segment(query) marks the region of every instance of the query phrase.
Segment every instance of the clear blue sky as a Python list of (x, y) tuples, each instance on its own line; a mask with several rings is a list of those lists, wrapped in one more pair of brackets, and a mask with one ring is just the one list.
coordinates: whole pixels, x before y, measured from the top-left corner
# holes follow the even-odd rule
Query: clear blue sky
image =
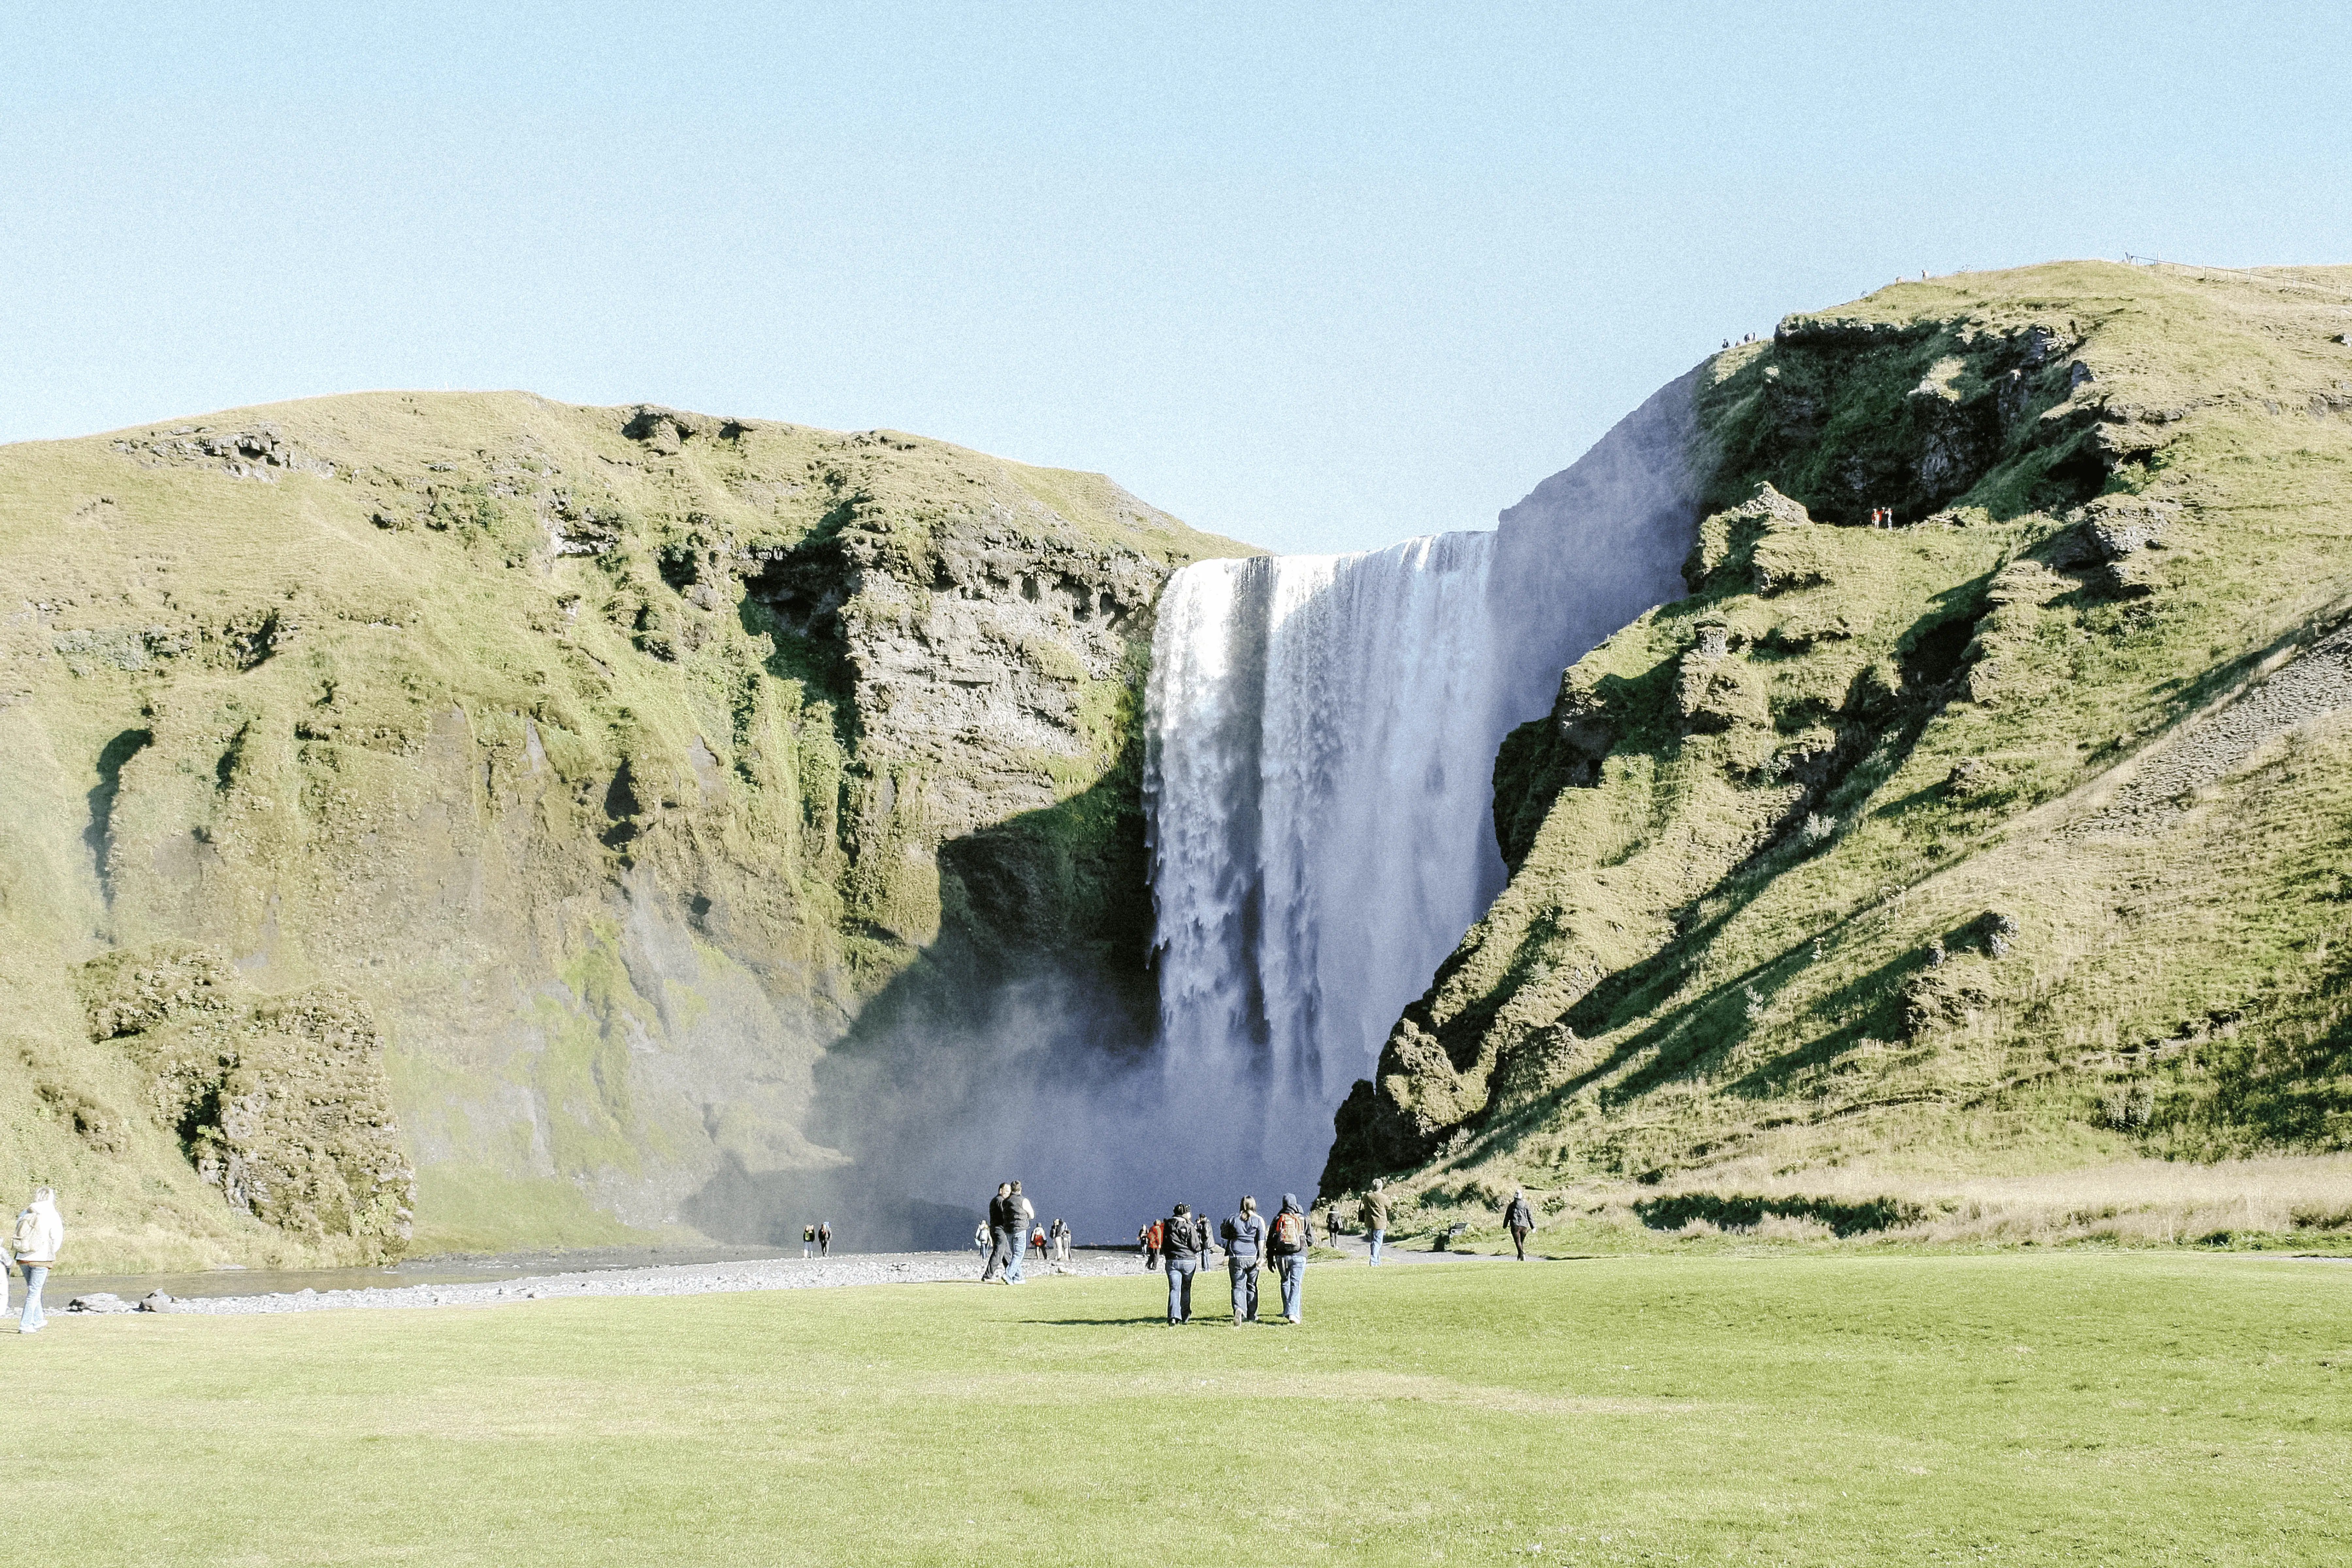
[(887, 424), (1032, 461), (1100, 469), (1199, 525), (1287, 550), (1361, 548), (1444, 527), (1479, 527), (1722, 339), (1912, 274), (2131, 251), (2227, 264), (2352, 259), (2352, 13), (2343, 5), (509, 5), (18, 6), (0, 28), (0, 440), (75, 434), (247, 403), (370, 387), (523, 387), (581, 403), (652, 402), (856, 429)]

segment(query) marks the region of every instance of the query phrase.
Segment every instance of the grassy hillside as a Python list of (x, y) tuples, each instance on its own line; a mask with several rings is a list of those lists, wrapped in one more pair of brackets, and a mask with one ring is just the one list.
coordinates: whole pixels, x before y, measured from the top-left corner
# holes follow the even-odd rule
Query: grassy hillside
[(1158, 581), (1184, 560), (1241, 548), (1192, 531), (1097, 476), (1031, 468), (891, 431), (845, 434), (650, 408), (574, 408), (528, 395), (391, 393), (249, 409), (96, 437), (0, 447), (0, 776), (12, 800), (0, 838), (0, 1188), (47, 1179), (69, 1190), (85, 1266), (367, 1255), (393, 1247), (570, 1242), (735, 1223), (695, 1196), (745, 1175), (835, 1169), (849, 1157), (809, 1130), (813, 1064), (880, 991), (929, 973), (971, 994), (1032, 961), (1102, 973), (1132, 988), (1141, 969), (1133, 704)]
[(1622, 1188), (1866, 1197), (1929, 1178), (2053, 1172), (2142, 1156), (2198, 1161), (2352, 1144), (2352, 994), (2342, 942), (2352, 854), (2352, 668), (2338, 633), (2352, 600), (2352, 268), (2216, 276), (2073, 262), (1896, 286), (1711, 361), (1700, 412), (1721, 460), (1684, 599), (1647, 616), (1568, 670), (1552, 715), (1515, 733), (1496, 765), (1496, 828), (1513, 880), (1390, 1039), (1379, 1073), (1346, 1107), (1327, 1191), (1410, 1168), (1434, 1212), (1482, 1205), (1519, 1181), (1559, 1195)]
[[(14, 1482), (62, 1553), (91, 1562), (543, 1563), (648, 1557), (709, 1563), (1161, 1563), (1174, 1541), (1229, 1563), (1785, 1563), (2181, 1562), (2272, 1565), (2340, 1562), (2346, 1344), (2336, 1266), (2231, 1258), (2042, 1257), (2039, 1258), (1803, 1258), (1309, 1268), (1305, 1327), (1227, 1328), (1221, 1283), (1203, 1280), (1192, 1327), (1165, 1328), (1160, 1277), (1036, 1280), (1014, 1291), (946, 1285), (268, 1317), (55, 1318), (45, 1335), (6, 1345), (17, 1411), (42, 1433), (16, 1462)], [(140, 1424), (168, 1424), (170, 1444), (125, 1444)]]

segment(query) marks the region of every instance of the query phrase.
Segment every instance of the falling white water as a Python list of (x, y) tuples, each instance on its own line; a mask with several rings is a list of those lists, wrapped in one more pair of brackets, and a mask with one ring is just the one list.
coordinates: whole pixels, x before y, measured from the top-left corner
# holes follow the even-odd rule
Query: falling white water
[(1496, 661), (1485, 604), (1495, 535), (1450, 533), (1363, 555), (1276, 557), (1202, 563), (1177, 574), (1163, 597), (1148, 703), (1147, 813), (1151, 825), (1165, 1059), (1170, 1075), (1246, 1111), (1266, 1167), (1307, 1181), (1325, 1152), (1329, 1110), (1354, 1079), (1368, 1073), (1386, 1030), (1504, 880), (1488, 821)]
[(1645, 609), (1682, 592), (1677, 571), (1691, 542), (1697, 475), (1688, 375), (1652, 398), (1579, 461), (1504, 515), (1498, 533), (1442, 533), (1367, 554), (1210, 560), (1176, 573), (1161, 596), (1148, 697), (1145, 793), (1157, 925), (1164, 1105), (1189, 1132), (1191, 1160), (1171, 1162), (1165, 1147), (1136, 1154), (1157, 1173), (1234, 1177), (1265, 1190), (1312, 1193), (1332, 1137), (1331, 1113), (1354, 1081), (1370, 1074), (1389, 1030), (1504, 883), (1491, 824), (1492, 762), (1507, 730), (1546, 710), (1562, 667)]

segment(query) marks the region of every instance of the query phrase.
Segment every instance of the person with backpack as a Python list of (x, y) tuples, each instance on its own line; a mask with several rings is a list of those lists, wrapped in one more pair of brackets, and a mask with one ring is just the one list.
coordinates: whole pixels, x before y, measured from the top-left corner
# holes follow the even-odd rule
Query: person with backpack
[(1171, 1327), (1189, 1322), (1192, 1308), (1192, 1289), (1200, 1263), (1199, 1236), (1189, 1205), (1178, 1202), (1169, 1218), (1150, 1227), (1157, 1235), (1160, 1258), (1165, 1266), (1168, 1289), (1168, 1321)]
[(819, 1258), (825, 1257), (829, 1252), (829, 1244), (833, 1235), (828, 1219), (819, 1222), (816, 1233)]
[[(47, 1323), (42, 1306), (43, 1288), (62, 1246), (63, 1227), (54, 1202), (54, 1189), (44, 1185), (36, 1189), (26, 1208), (19, 1214), (15, 1226), (12, 1249), (15, 1265), (25, 1275), (28, 1295), (20, 1313), (20, 1333), (38, 1332)], [(0, 1285), (0, 1308), (5, 1308), (5, 1285)]]
[(1382, 1245), (1391, 1217), (1391, 1201), (1384, 1190), (1384, 1180), (1375, 1177), (1362, 1203), (1361, 1220), (1370, 1246), (1370, 1263), (1375, 1267), (1380, 1263)]
[(1257, 1211), (1254, 1196), (1244, 1195), (1239, 1212), (1223, 1221), (1219, 1231), (1226, 1253), (1232, 1292), (1233, 1327), (1257, 1322), (1258, 1272), (1264, 1262), (1268, 1237), (1268, 1226)]
[(1024, 1265), (1035, 1210), (1024, 1194), (1021, 1180), (1015, 1179), (1010, 1183), (1006, 1215), (1012, 1235), (1012, 1258), (1005, 1281), (1015, 1285), (1025, 1282)]
[(1280, 1210), (1275, 1217), (1267, 1242), (1267, 1250), (1278, 1279), (1284, 1315), (1288, 1323), (1297, 1326), (1302, 1323), (1303, 1271), (1313, 1238), (1310, 1224), (1295, 1194), (1285, 1194)]
[(1504, 1222), (1513, 1239), (1518, 1261), (1526, 1261), (1525, 1245), (1527, 1237), (1535, 1227), (1535, 1217), (1523, 1189), (1515, 1189), (1512, 1198), (1505, 1208)]
[(989, 1236), (990, 1248), (981, 1282), (1005, 1282), (1013, 1261), (1012, 1224), (1007, 1215), (1013, 1187), (1010, 1182), (1001, 1184), (989, 1204), (986, 1223)]

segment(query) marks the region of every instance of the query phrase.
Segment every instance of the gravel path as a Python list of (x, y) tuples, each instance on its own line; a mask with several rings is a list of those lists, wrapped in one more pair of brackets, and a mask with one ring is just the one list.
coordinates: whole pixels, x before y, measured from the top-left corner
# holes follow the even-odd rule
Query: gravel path
[[(189, 1298), (173, 1302), (173, 1312), (216, 1315), (364, 1309), (509, 1305), (526, 1300), (598, 1296), (660, 1297), (896, 1283), (975, 1282), (981, 1268), (976, 1253), (969, 1252), (846, 1255), (817, 1259), (785, 1258), (742, 1262), (605, 1269), (479, 1283), (447, 1283), (236, 1297)], [(1071, 1275), (1099, 1276), (1143, 1273), (1139, 1258), (1114, 1253), (1076, 1253), (1066, 1269)], [(1051, 1276), (1033, 1257), (1024, 1270), (1032, 1280)]]
[[(164, 1310), (186, 1314), (229, 1315), (369, 1309), (503, 1306), (538, 1300), (591, 1297), (659, 1297), (902, 1283), (977, 1282), (981, 1264), (975, 1252), (846, 1255), (817, 1259), (775, 1258), (749, 1261), (610, 1268), (483, 1282), (453, 1282), (237, 1296), (181, 1298)], [(1129, 1251), (1080, 1251), (1061, 1272), (1075, 1277), (1144, 1276), (1140, 1257)], [(1466, 1255), (1429, 1252), (1422, 1247), (1390, 1249), (1386, 1258), (1400, 1263), (1474, 1260)], [(100, 1298), (85, 1311), (135, 1310), (135, 1301)], [(1033, 1282), (1058, 1272), (1032, 1256), (1024, 1270)], [(1349, 1237), (1340, 1243), (1353, 1263), (1364, 1255), (1361, 1241)]]

